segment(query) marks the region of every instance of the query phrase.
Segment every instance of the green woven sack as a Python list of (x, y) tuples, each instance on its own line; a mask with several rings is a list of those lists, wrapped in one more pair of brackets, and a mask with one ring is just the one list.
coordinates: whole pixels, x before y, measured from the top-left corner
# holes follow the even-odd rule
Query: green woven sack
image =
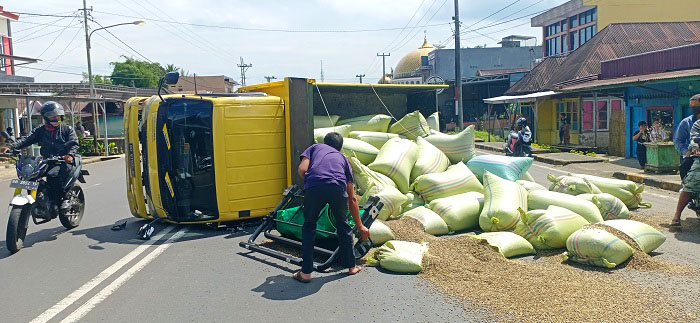
[(404, 194), (409, 191), (409, 183), (411, 171), (418, 157), (418, 146), (413, 142), (406, 139), (393, 138), (386, 143), (380, 150), (375, 161), (367, 166), (372, 170), (383, 174), (392, 179), (398, 189)]
[(587, 194), (596, 194), (601, 193), (600, 189), (596, 186), (588, 181), (587, 179), (573, 176), (568, 176), (564, 175), (556, 177), (552, 174), (548, 174), (547, 179), (552, 183), (549, 188), (550, 191), (553, 191), (572, 195)]
[(363, 164), (355, 157), (350, 157), (349, 160), (353, 173), (355, 184), (358, 194), (363, 195), (371, 186), (376, 186), (381, 188), (389, 186), (395, 187), (395, 183), (388, 177), (380, 173), (373, 171)]
[(390, 123), (392, 119), (390, 116), (382, 114), (377, 114), (373, 115), (367, 115), (338, 121), (337, 125), (346, 125), (350, 126), (350, 131), (362, 131), (383, 132), (387, 132)]
[(514, 232), (526, 239), (531, 243), (534, 248), (539, 250), (564, 248), (568, 237), (573, 233), (589, 223), (579, 215), (567, 209), (556, 206), (551, 206), (546, 210), (535, 210), (527, 212), (520, 208), (521, 221), (517, 224)]
[(416, 140), (418, 148), (418, 158), (411, 172), (410, 179), (411, 184), (419, 175), (444, 172), (450, 165), (450, 161), (445, 154), (423, 138), (419, 136)]
[(426, 174), (417, 177), (411, 187), (414, 191), (418, 193), (424, 198), (427, 203), (435, 199), (446, 197), (468, 192), (483, 192), (483, 186), (464, 163), (459, 163), (449, 167), (446, 171), (439, 173)]
[(485, 241), (505, 257), (508, 258), (536, 253), (532, 245), (524, 238), (512, 232), (485, 232), (474, 237)]
[(395, 138), (401, 137), (397, 134), (381, 132), (361, 131), (352, 131), (348, 134), (350, 138), (357, 139), (365, 142), (373, 146), (378, 149), (381, 149), (384, 144), (389, 140)]
[(423, 206), (421, 206), (404, 213), (401, 217), (407, 217), (412, 218), (416, 220), (421, 223), (425, 232), (429, 234), (437, 236), (442, 235), (449, 233), (449, 229), (447, 225), (443, 219), (437, 214), (431, 210)]
[[(285, 221), (300, 225), (303, 225), (304, 221), (304, 215), (301, 206), (278, 211), (276, 218), (279, 220)], [(327, 204), (321, 211), (317, 224), (317, 230), (322, 230), (330, 232), (335, 232), (336, 230), (334, 223), (329, 216), (329, 208)], [(284, 236), (298, 239), (302, 239), (302, 228), (284, 223), (276, 222), (276, 228), (279, 233)], [(333, 237), (332, 235), (321, 232), (316, 232), (316, 238), (325, 239)], [(348, 222), (352, 228), (355, 224), (348, 211)], [(365, 211), (361, 211), (362, 214)]]
[(642, 193), (645, 187), (644, 184), (638, 184), (632, 181), (607, 178), (583, 174), (569, 174), (569, 175), (587, 179), (591, 183), (600, 189), (601, 192), (610, 194), (618, 198), (630, 209), (635, 209), (641, 206), (649, 208), (651, 207), (651, 203), (647, 202), (642, 202)]
[(414, 111), (414, 112), (407, 114), (397, 122), (392, 125), (389, 129), (389, 132), (401, 135), (406, 137), (409, 139), (414, 140), (418, 137), (427, 137), (430, 133), (430, 129), (424, 116), (418, 111)]
[(577, 195), (577, 197), (594, 203), (599, 209), (604, 220), (625, 219), (629, 219), (629, 211), (627, 207), (619, 198), (607, 193), (601, 193), (599, 194), (583, 194)]
[(314, 123), (314, 128), (321, 128), (332, 127), (336, 126), (337, 123), (339, 119), (339, 115), (332, 115), (328, 116), (324, 115), (325, 116), (315, 116), (313, 117)]
[(399, 191), (394, 186), (371, 186), (362, 196), (359, 202), (360, 205), (364, 205), (371, 196), (377, 196), (384, 205), (376, 219), (385, 220), (393, 218), (398, 218), (401, 212), (401, 206), (407, 201), (407, 197)]
[(464, 130), (458, 134), (452, 135), (437, 133), (432, 134), (425, 139), (446, 154), (452, 164), (469, 161), (475, 154), (475, 145), (474, 126), (470, 125)]
[(387, 225), (382, 222), (377, 220), (373, 222), (369, 228), (370, 234), (370, 239), (375, 246), (382, 245), (388, 241), (395, 239), (394, 233), (392, 231)]
[(343, 142), (343, 146), (341, 152), (348, 158), (352, 157), (356, 157), (362, 164), (367, 165), (375, 160), (379, 150), (373, 146), (367, 143), (360, 140), (349, 138), (344, 138)]
[(544, 210), (553, 205), (565, 208), (581, 216), (590, 223), (602, 222), (603, 219), (599, 209), (594, 203), (584, 200), (575, 196), (563, 193), (540, 190), (536, 190), (528, 193), (528, 206), (530, 210)]
[(438, 131), (440, 130), (439, 125), (439, 112), (435, 112), (426, 118), (426, 120), (428, 125), (431, 130)]
[(479, 224), (482, 230), (489, 232), (498, 231), (508, 231), (514, 229), (520, 218), (520, 214), (517, 208), (527, 209), (528, 205), (528, 193), (520, 184), (507, 180), (501, 178), (488, 172), (484, 173), (484, 205), (479, 218)]
[(517, 180), (516, 183), (517, 183), (524, 187), (528, 192), (536, 190), (547, 190), (547, 188), (537, 183), (525, 180)]
[(649, 253), (655, 250), (665, 242), (666, 236), (654, 228), (644, 223), (636, 221), (624, 219), (618, 219), (616, 220), (612, 220), (601, 222), (601, 224), (611, 227), (623, 232), (634, 240), (643, 252)]
[(402, 212), (406, 212), (420, 206), (424, 206), (425, 202), (422, 197), (418, 193), (411, 191), (410, 191), (404, 195), (408, 198), (407, 199), (406, 201), (402, 206)]
[(340, 134), (344, 138), (348, 137), (350, 130), (350, 126), (337, 126), (333, 127), (320, 128), (314, 129), (314, 143), (324, 143), (324, 139), (327, 134), (331, 132), (336, 132)]
[(460, 231), (474, 227), (478, 225), (481, 207), (481, 203), (476, 196), (469, 193), (465, 193), (444, 198), (436, 199), (430, 202), (426, 207), (430, 209), (436, 213), (444, 220), (448, 227), (450, 232)]
[(427, 244), (421, 244), (412, 242), (392, 240), (387, 242), (381, 247), (376, 250), (367, 260), (367, 264), (371, 266), (380, 266), (384, 269), (395, 272), (404, 273), (419, 273), (422, 269), (422, 261), (424, 253), (428, 250)]
[(566, 242), (567, 251), (564, 255), (565, 259), (573, 261), (578, 263), (606, 268), (613, 268), (629, 259), (633, 253), (633, 249), (625, 242), (614, 235), (604, 230), (596, 228), (586, 227), (577, 231), (570, 235)]

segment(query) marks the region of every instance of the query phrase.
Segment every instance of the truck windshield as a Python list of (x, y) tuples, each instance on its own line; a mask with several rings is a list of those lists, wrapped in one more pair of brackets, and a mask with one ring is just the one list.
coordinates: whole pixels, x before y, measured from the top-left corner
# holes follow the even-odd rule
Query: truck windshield
[(218, 210), (216, 198), (212, 125), (212, 113), (213, 107), (210, 101), (201, 100), (179, 99), (167, 105), (165, 126), (170, 141), (168, 173), (172, 182), (177, 210), (177, 214), (181, 221), (188, 220), (200, 220), (206, 217), (218, 217)]

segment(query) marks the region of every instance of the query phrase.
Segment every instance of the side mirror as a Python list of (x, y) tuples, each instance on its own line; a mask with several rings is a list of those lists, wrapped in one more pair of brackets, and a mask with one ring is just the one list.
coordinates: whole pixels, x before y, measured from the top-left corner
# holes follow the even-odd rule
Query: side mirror
[(177, 83), (179, 79), (179, 72), (175, 71), (174, 72), (170, 72), (164, 75), (166, 76), (163, 77), (165, 85), (166, 84), (171, 85), (177, 84)]

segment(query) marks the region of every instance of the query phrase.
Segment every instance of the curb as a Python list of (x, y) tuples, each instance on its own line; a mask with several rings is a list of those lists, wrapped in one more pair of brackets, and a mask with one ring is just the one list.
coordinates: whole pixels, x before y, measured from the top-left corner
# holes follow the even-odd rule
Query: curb
[(606, 161), (604, 160), (593, 159), (587, 160), (565, 160), (548, 158), (544, 156), (533, 154), (533, 158), (537, 161), (538, 161), (549, 164), (565, 166), (566, 165), (574, 164), (597, 163), (601, 163)]
[[(533, 156), (534, 160), (544, 163), (563, 166), (571, 164), (582, 163), (594, 163), (605, 162), (605, 160), (598, 160), (594, 159), (588, 160), (580, 160), (570, 161), (558, 159), (552, 159), (545, 156), (550, 153), (544, 152), (533, 152)], [(479, 149), (497, 152), (504, 152), (500, 149), (486, 145), (476, 143), (475, 147)]]
[(633, 181), (633, 182), (645, 184), (645, 185), (662, 189), (677, 192), (682, 188), (682, 184), (673, 182), (660, 180), (649, 177), (643, 174), (635, 173), (618, 172), (614, 172), (613, 175), (614, 178)]
[(89, 159), (83, 161), (83, 165), (91, 164), (93, 163), (111, 160), (117, 159), (125, 156), (123, 155), (125, 154), (119, 154), (121, 155), (117, 155), (102, 157), (88, 157)]

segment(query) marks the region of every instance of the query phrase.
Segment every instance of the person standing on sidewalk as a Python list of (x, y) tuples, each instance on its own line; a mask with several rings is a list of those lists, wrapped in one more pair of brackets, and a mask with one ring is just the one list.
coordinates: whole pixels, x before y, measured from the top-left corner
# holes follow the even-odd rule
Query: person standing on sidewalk
[(559, 130), (560, 144), (569, 144), (569, 131), (570, 123), (565, 113), (561, 113), (559, 123)]
[(650, 141), (650, 134), (647, 125), (645, 121), (638, 122), (639, 130), (634, 133), (633, 140), (637, 141), (637, 147), (636, 152), (639, 163), (641, 168), (644, 169), (647, 160), (645, 143)]
[(325, 135), (324, 144), (315, 144), (306, 149), (300, 156), (301, 162), (298, 168), (298, 174), (304, 181), (304, 200), (303, 204), (304, 222), (302, 229), (302, 269), (294, 273), (293, 278), (304, 283), (310, 282), (313, 269), (313, 253), (317, 222), (321, 211), (328, 203), (330, 212), (335, 219), (340, 252), (339, 256), (342, 266), (348, 269), (348, 274), (353, 275), (361, 271), (361, 267), (356, 265), (353, 249), (352, 229), (348, 223), (347, 218), (348, 208), (363, 241), (369, 239), (369, 231), (362, 223), (359, 213), (359, 208), (353, 185), (354, 180), (351, 168), (347, 159), (340, 151), (343, 146), (343, 137), (334, 131)]
[[(700, 118), (700, 94), (695, 94), (690, 100), (691, 115), (683, 119), (680, 123), (675, 133), (674, 140), (674, 146), (681, 155), (681, 162), (679, 170), (681, 179), (684, 183), (687, 175), (694, 163), (695, 158), (691, 149), (691, 131), (695, 124)], [(671, 228), (678, 229), (681, 225), (680, 221), (682, 212), (692, 199), (693, 193), (687, 191), (682, 189), (679, 196), (675, 213), (671, 223)]]

